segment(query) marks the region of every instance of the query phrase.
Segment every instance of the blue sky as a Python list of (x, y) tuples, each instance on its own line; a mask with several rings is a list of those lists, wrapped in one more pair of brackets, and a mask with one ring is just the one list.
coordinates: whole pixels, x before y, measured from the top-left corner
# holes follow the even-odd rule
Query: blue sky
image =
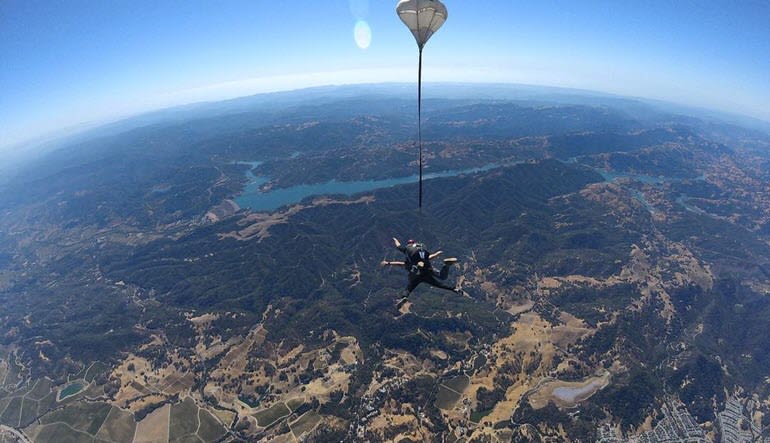
[[(87, 122), (95, 122), (172, 105), (316, 85), (392, 81), (415, 81), (416, 47), (411, 36), (394, 14), (396, 0), (183, 0), (1, 0), (0, 13), (0, 147)], [(429, 81), (505, 82), (570, 87), (657, 99), (744, 114), (770, 121), (770, 2), (749, 0), (579, 1), (445, 0), (450, 19), (426, 47), (424, 78)], [(353, 38), (356, 21), (365, 20), (371, 32), (371, 44), (362, 50)]]

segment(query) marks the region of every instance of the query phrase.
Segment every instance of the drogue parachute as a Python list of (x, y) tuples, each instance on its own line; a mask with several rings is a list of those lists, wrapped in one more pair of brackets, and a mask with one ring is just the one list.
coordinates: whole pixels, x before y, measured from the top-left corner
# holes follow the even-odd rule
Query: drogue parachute
[(403, 23), (407, 26), (414, 36), (420, 51), (435, 32), (443, 25), (447, 18), (447, 9), (443, 3), (438, 0), (400, 0), (396, 9), (399, 16)]
[(421, 210), (423, 191), (422, 181), (423, 175), (423, 162), (421, 128), (421, 90), (422, 56), (424, 46), (445, 22), (448, 16), (447, 9), (441, 1), (437, 0), (402, 0), (397, 3), (396, 11), (399, 17), (411, 32), (415, 39), (419, 50), (418, 73), (418, 134), (419, 156), (419, 206)]

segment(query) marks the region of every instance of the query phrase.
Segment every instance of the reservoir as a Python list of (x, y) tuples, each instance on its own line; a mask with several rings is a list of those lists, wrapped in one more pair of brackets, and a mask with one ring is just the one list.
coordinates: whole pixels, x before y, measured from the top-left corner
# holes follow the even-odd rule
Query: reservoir
[[(286, 188), (274, 189), (267, 192), (260, 191), (260, 186), (270, 181), (268, 177), (255, 176), (250, 169), (246, 172), (249, 182), (242, 193), (234, 199), (241, 208), (248, 208), (256, 212), (274, 210), (282, 206), (297, 203), (307, 197), (314, 196), (339, 194), (348, 195), (410, 183), (416, 183), (420, 176), (416, 175), (377, 180), (347, 181), (332, 180), (324, 183), (296, 185)], [(491, 164), (481, 167), (458, 170), (450, 170), (427, 174), (423, 174), (423, 180), (427, 180), (444, 177), (448, 177), (485, 171), (506, 165)], [(260, 162), (241, 162), (255, 167)]]
[(611, 374), (605, 370), (603, 374), (594, 376), (581, 381), (564, 381), (551, 379), (540, 385), (528, 396), (530, 403), (534, 409), (539, 409), (547, 406), (550, 401), (562, 408), (572, 408), (593, 395), (610, 384)]
[(63, 389), (59, 392), (59, 396), (58, 400), (60, 401), (77, 394), (84, 388), (83, 384), (79, 382), (74, 382)]
[[(252, 170), (263, 162), (254, 162), (238, 162), (236, 163), (251, 166), (246, 172), (248, 182), (242, 193), (234, 198), (235, 202), (242, 208), (247, 208), (256, 212), (267, 212), (275, 210), (283, 206), (297, 203), (310, 196), (332, 195), (336, 194), (349, 195), (400, 185), (418, 182), (420, 176), (414, 175), (376, 180), (346, 181), (331, 180), (323, 183), (297, 185), (285, 188), (273, 189), (266, 192), (259, 188), (270, 181), (269, 177), (253, 175)], [(481, 172), (501, 167), (514, 165), (522, 162), (505, 164), (490, 164), (482, 167), (436, 172), (423, 175), (423, 180), (456, 176)], [(611, 181), (618, 178), (629, 178), (651, 184), (659, 184), (671, 178), (611, 173), (596, 169), (606, 181)]]
[(552, 394), (554, 396), (566, 403), (576, 403), (582, 399), (588, 397), (598, 390), (601, 389), (604, 382), (603, 380), (595, 380), (584, 386), (569, 387), (565, 386), (557, 387), (553, 389)]

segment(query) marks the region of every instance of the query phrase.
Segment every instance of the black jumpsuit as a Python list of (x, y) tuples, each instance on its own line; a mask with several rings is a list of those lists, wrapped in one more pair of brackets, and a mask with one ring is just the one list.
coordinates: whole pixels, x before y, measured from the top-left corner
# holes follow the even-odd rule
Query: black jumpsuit
[[(411, 244), (406, 246), (399, 246), (398, 249), (406, 255), (405, 266), (408, 272), (408, 282), (404, 297), (406, 297), (421, 283), (425, 283), (443, 289), (450, 290), (454, 290), (455, 288), (439, 280), (445, 280), (448, 276), (450, 265), (444, 264), (440, 272), (436, 272), (432, 267), (429, 260), (430, 253), (420, 244)], [(417, 264), (421, 261), (425, 264), (421, 269)]]

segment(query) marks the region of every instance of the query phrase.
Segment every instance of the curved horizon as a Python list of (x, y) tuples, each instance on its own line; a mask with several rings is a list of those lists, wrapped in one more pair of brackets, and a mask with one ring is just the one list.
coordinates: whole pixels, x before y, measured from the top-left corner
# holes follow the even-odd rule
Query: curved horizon
[[(59, 128), (5, 145), (0, 145), (0, 151), (41, 143), (56, 142), (69, 136), (76, 135), (113, 124), (117, 124), (151, 114), (177, 110), (187, 107), (211, 105), (248, 98), (314, 90), (326, 88), (342, 88), (358, 86), (412, 86), (412, 82), (397, 82), (393, 81), (371, 82), (364, 80), (353, 83), (311, 83), (304, 86), (252, 91), (233, 95), (226, 92), (231, 88), (237, 88), (245, 84), (262, 84), (263, 81), (273, 79), (249, 79), (242, 82), (229, 82), (183, 91), (198, 99), (151, 107), (146, 109), (106, 116), (102, 119), (78, 122), (68, 126)], [(681, 108), (694, 112), (718, 114), (720, 119), (731, 117), (753, 121), (768, 126), (765, 130), (770, 134), (770, 121), (746, 114), (670, 101), (665, 99), (618, 94), (611, 92), (553, 85), (478, 81), (431, 81), (423, 84), (429, 88), (423, 94), (430, 96), (430, 86), (464, 86), (520, 88), (550, 89), (563, 94), (574, 93), (592, 97), (608, 97), (639, 102), (646, 105), (655, 104), (668, 107)], [(224, 94), (220, 96), (205, 97), (213, 91)], [(323, 73), (338, 76), (340, 73)], [(307, 74), (310, 78), (316, 74)]]
[[(78, 0), (65, 3), (11, 2), (0, 5), (0, 56), (10, 68), (0, 72), (0, 136), (3, 149), (82, 125), (97, 124), (174, 106), (325, 85), (415, 81), (417, 49), (411, 35), (395, 16), (395, 2), (343, 0), (319, 4), (300, 4), (289, 22), (281, 21), (283, 5), (235, 0), (219, 7), (197, 2), (178, 4), (144, 1), (106, 5)], [(424, 72), (425, 82), (500, 83), (577, 89), (724, 112), (770, 122), (770, 87), (765, 78), (770, 69), (770, 29), (765, 25), (770, 13), (770, 5), (748, 0), (739, 4), (654, 1), (644, 5), (620, 5), (596, 0), (579, 5), (546, 4), (514, 5), (483, 0), (472, 5), (448, 0), (450, 18), (425, 49)], [(360, 40), (362, 22), (368, 28), (366, 46)]]

